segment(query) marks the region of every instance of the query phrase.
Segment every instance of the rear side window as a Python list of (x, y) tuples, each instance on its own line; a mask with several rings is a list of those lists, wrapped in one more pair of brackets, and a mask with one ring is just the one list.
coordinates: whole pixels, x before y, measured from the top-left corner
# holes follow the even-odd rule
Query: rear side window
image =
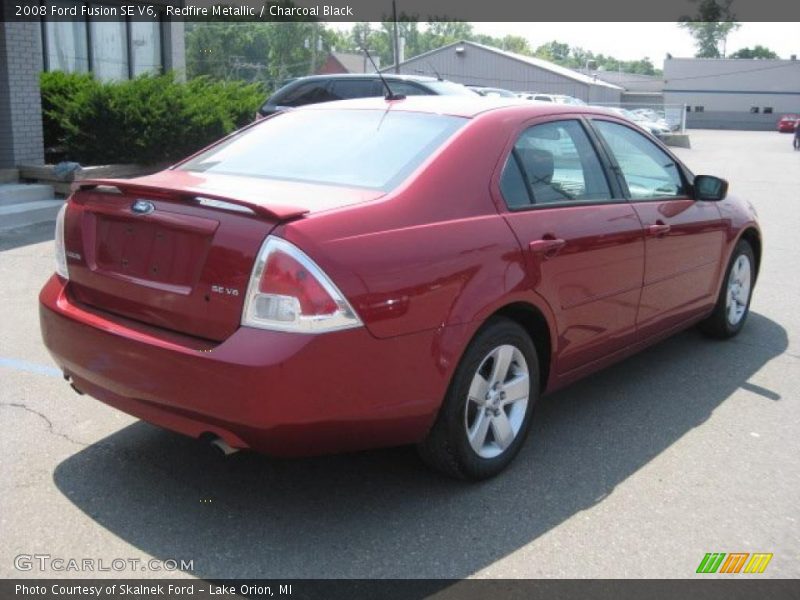
[(337, 100), (381, 96), (380, 86), (378, 81), (370, 80), (348, 80), (333, 80), (330, 85), (330, 92), (333, 98)]
[(332, 110), (318, 109), (286, 112), (265, 120), (182, 164), (179, 168), (184, 170), (376, 189), (390, 190), (402, 181), (468, 120), (463, 118), (441, 115), (385, 110)]
[(613, 200), (601, 163), (583, 127), (576, 120), (564, 120), (537, 125), (524, 131), (515, 144), (501, 177), (501, 190), (510, 209), (519, 208), (531, 205), (544, 205), (558, 203), (602, 202)]
[(678, 166), (672, 158), (642, 134), (629, 127), (616, 123), (596, 119), (594, 125), (607, 144), (616, 161), (625, 180), (631, 200), (638, 200), (642, 201), (660, 198), (681, 197), (686, 195), (682, 178)]
[(319, 81), (309, 82), (301, 84), (295, 88), (289, 90), (275, 99), (273, 103), (280, 106), (290, 106), (294, 107), (308, 104), (332, 101), (338, 99), (327, 90), (328, 81)]

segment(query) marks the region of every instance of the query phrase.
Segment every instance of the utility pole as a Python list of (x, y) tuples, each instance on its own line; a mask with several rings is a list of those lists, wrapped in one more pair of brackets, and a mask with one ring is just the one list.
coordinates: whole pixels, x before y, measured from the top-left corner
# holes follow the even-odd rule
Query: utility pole
[(397, 16), (396, 1), (392, 0), (393, 22), (393, 38), (394, 60), (394, 72), (400, 74), (399, 57), (399, 38)]
[(317, 58), (318, 36), (318, 32), (316, 24), (312, 24), (312, 28), (311, 49), (311, 57), (310, 74), (314, 74), (316, 72)]

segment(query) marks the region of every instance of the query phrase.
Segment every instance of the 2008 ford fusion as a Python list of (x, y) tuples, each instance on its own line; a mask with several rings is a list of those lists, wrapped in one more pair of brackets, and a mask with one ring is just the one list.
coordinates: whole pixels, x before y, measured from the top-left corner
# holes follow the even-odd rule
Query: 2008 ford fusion
[(728, 183), (714, 176), (695, 175), (659, 142), (624, 119), (601, 109), (474, 97), (413, 97), (406, 99), (365, 99), (309, 106), (257, 122), (163, 172), (132, 180), (80, 181), (59, 217), (56, 231), (57, 269), (40, 294), (42, 338), (73, 387), (141, 419), (190, 436), (209, 437), (227, 451), (246, 448), (277, 455), (304, 455), (413, 443), (427, 462), (450, 475), (474, 480), (495, 475), (510, 463), (524, 442), (538, 398), (696, 323), (719, 339), (736, 335), (744, 326), (763, 248), (753, 206), (727, 194)]

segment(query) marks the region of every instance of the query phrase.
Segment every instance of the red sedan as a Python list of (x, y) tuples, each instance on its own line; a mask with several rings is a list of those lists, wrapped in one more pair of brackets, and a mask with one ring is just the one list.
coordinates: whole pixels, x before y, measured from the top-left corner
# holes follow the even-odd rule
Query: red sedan
[(800, 115), (794, 114), (785, 114), (787, 115), (782, 115), (777, 125), (778, 131), (782, 133), (790, 133), (794, 132), (800, 122)]
[(511, 461), (524, 441), (537, 398), (694, 324), (720, 339), (736, 335), (745, 323), (761, 254), (761, 235), (750, 203), (727, 195), (727, 182), (712, 176), (695, 176), (658, 141), (624, 119), (590, 108), (499, 99), (415, 97), (398, 100), (366, 99), (311, 106), (257, 122), (161, 173), (137, 179), (81, 181), (57, 222), (57, 271), (40, 292), (41, 329), (46, 346), (74, 388), (142, 419), (191, 436), (208, 437), (227, 452), (247, 448), (278, 455), (301, 455), (416, 443), (425, 461), (454, 476), (477, 479), (495, 475)]

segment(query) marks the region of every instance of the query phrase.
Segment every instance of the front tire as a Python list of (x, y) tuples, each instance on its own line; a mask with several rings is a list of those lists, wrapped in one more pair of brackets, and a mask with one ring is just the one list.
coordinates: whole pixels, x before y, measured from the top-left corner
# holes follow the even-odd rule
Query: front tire
[(510, 463), (519, 451), (529, 430), (534, 405), (539, 395), (540, 383), (539, 366), (535, 346), (527, 333), (519, 324), (506, 318), (494, 317), (486, 323), (471, 342), (457, 368), (437, 419), (425, 440), (418, 447), (421, 457), (429, 466), (456, 478), (478, 480), (488, 478), (498, 474)]
[(727, 269), (723, 285), (713, 312), (706, 320), (700, 323), (700, 327), (703, 332), (713, 337), (724, 339), (733, 337), (740, 332), (747, 318), (756, 274), (756, 264), (754, 254), (751, 246), (746, 240), (740, 240), (735, 247)]

